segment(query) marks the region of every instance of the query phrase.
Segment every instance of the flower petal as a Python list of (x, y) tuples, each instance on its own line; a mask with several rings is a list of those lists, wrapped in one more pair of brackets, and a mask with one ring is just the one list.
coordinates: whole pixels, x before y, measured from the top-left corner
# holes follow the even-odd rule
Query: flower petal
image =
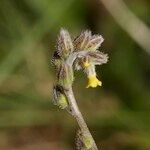
[(94, 88), (98, 86), (102, 86), (102, 82), (98, 80), (96, 76), (95, 75), (93, 76), (89, 76), (88, 79), (88, 85), (85, 87), (88, 88), (90, 87)]

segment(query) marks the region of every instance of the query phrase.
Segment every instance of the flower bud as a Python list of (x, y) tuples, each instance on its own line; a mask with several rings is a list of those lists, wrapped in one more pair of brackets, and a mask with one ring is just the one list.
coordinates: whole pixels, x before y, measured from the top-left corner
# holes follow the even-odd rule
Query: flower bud
[(65, 95), (62, 87), (58, 85), (56, 85), (55, 87), (54, 85), (53, 92), (53, 102), (55, 106), (56, 104), (59, 108), (64, 109), (67, 107), (68, 107), (68, 103), (67, 99)]
[(62, 59), (66, 59), (70, 54), (71, 53), (73, 52), (73, 45), (69, 32), (67, 30), (61, 29), (60, 34), (58, 38), (57, 45), (57, 51), (59, 55)]

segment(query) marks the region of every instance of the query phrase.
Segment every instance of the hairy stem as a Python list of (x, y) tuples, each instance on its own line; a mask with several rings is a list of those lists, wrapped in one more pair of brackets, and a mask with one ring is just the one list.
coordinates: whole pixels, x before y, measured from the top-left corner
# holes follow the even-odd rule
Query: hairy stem
[(69, 87), (65, 93), (68, 99), (69, 104), (70, 106), (72, 116), (73, 115), (77, 122), (79, 126), (82, 133), (88, 137), (90, 137), (92, 141), (93, 145), (91, 149), (94, 150), (98, 150), (98, 149), (94, 140), (90, 132), (84, 119), (83, 118), (83, 117), (79, 109), (76, 101), (74, 95), (72, 88), (73, 87)]

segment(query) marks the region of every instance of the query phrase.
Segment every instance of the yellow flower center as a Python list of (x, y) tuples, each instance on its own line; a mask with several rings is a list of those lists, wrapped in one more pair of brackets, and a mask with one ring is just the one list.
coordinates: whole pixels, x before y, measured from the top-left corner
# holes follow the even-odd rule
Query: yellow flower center
[(86, 68), (88, 68), (91, 64), (86, 60), (87, 61), (83, 62), (83, 66)]
[(91, 75), (93, 76), (89, 76), (88, 79), (88, 85), (85, 87), (87, 88), (91, 87), (94, 88), (98, 86), (102, 86), (102, 82), (97, 79), (96, 75)]

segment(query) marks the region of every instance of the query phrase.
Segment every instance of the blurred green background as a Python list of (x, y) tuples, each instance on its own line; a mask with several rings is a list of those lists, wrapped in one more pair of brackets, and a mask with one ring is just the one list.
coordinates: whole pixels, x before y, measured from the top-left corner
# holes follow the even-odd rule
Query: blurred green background
[[(59, 109), (51, 103), (52, 95), (52, 87), (55, 80), (54, 70), (51, 65), (50, 61), (52, 54), (55, 49), (55, 45), (57, 36), (61, 27), (68, 29), (73, 38), (85, 29), (90, 29), (95, 34), (99, 33), (103, 36), (105, 40), (100, 49), (109, 55), (109, 60), (108, 64), (97, 67), (98, 76), (103, 81), (103, 86), (95, 89), (85, 89), (87, 81), (86, 76), (81, 72), (75, 72), (76, 77), (73, 88), (80, 108), (99, 148), (103, 150), (150, 150), (150, 68), (150, 55), (136, 43), (116, 22), (108, 11), (100, 1), (96, 0), (0, 0), (0, 150), (71, 150), (75, 149), (74, 138), (77, 125), (73, 118), (65, 111)], [(124, 0), (129, 9), (146, 24), (150, 27), (150, 4), (149, 0)]]

